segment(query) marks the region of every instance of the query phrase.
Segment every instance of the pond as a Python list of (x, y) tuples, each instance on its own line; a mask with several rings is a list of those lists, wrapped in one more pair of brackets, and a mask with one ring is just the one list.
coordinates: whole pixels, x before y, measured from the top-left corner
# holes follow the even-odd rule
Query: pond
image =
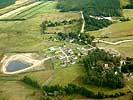
[(11, 72), (18, 71), (29, 67), (33, 64), (31, 64), (17, 60), (16, 60), (9, 62), (7, 66), (6, 65), (6, 70), (7, 72)]

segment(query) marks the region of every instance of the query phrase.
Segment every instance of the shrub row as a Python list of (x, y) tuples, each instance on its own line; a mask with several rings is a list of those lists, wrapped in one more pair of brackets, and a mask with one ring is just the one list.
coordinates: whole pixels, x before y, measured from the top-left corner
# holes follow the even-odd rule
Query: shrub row
[(25, 19), (0, 19), (0, 21), (23, 21), (27, 19)]
[(69, 95), (76, 94), (80, 94), (80, 95), (92, 98), (102, 99), (103, 98), (117, 98), (117, 97), (126, 95), (126, 93), (120, 92), (113, 94), (109, 95), (105, 94), (102, 92), (95, 93), (91, 91), (84, 87), (79, 86), (74, 84), (68, 84), (67, 86), (63, 87), (58, 85), (52, 86), (43, 86), (43, 91), (45, 91), (45, 92), (54, 94), (56, 92), (57, 93), (58, 91), (58, 94), (63, 95), (64, 94)]
[(29, 77), (25, 76), (24, 77), (22, 80), (22, 82), (23, 82), (35, 88), (39, 89), (40, 87), (40, 86), (37, 81), (35, 81)]
[[(68, 85), (63, 87), (58, 85), (51, 86), (47, 86), (45, 85), (42, 87), (39, 85), (37, 81), (35, 81), (32, 79), (26, 76), (24, 76), (24, 79), (23, 77), (22, 82), (26, 83), (26, 84), (38, 89), (41, 89), (42, 91), (47, 93), (48, 94), (53, 95), (57, 94), (55, 95), (66, 95), (79, 94), (83, 96), (86, 96), (87, 97), (100, 99), (105, 98), (117, 98), (117, 97), (126, 95), (127, 94), (123, 92), (119, 92), (114, 94), (109, 95), (105, 94), (102, 92), (94, 93), (93, 91), (86, 89), (88, 88), (83, 87), (73, 84), (68, 84)], [(129, 93), (130, 93), (130, 91), (126, 92)]]
[(72, 24), (77, 21), (81, 21), (79, 20), (74, 19), (72, 20), (68, 20), (70, 21), (65, 20), (56, 22), (46, 21), (43, 22), (45, 23), (47, 27), (54, 27), (63, 25), (67, 25)]

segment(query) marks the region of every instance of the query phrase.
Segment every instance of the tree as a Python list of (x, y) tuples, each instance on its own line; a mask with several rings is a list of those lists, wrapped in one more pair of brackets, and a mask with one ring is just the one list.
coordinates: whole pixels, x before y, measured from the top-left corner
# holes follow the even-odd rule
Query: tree
[(47, 27), (45, 21), (43, 21), (40, 25), (40, 30), (42, 34), (44, 34), (46, 29), (47, 29)]
[(60, 40), (65, 40), (66, 39), (66, 35), (62, 32), (58, 32), (60, 33), (57, 33), (57, 39)]

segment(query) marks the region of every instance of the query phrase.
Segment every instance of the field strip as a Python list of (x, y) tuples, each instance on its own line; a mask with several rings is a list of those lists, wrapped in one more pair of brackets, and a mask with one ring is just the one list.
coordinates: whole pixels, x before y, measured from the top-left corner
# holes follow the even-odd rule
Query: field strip
[(0, 15), (2, 15), (14, 10), (19, 8), (30, 4), (34, 2), (28, 1), (21, 1), (21, 2), (11, 5), (2, 9), (0, 9)]
[(39, 4), (43, 2), (36, 2), (34, 3), (33, 3), (29, 5), (21, 7), (15, 10), (9, 12), (5, 14), (0, 16), (0, 19), (6, 18), (17, 15), (18, 14), (26, 10)]
[(124, 40), (116, 42), (111, 42), (103, 40), (95, 40), (92, 42), (103, 43), (112, 45), (116, 45), (128, 42), (133, 42), (133, 40)]
[(20, 19), (18, 18), (21, 18), (34, 15), (36, 12), (36, 11), (49, 4), (51, 1), (47, 1), (49, 2), (46, 2), (32, 8), (33, 9), (28, 9), (20, 13), (16, 16), (13, 17)]

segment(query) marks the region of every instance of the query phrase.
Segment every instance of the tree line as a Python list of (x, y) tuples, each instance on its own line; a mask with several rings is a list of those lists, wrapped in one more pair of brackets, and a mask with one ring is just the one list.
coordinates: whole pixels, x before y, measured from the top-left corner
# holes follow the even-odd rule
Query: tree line
[(51, 93), (56, 96), (57, 95), (67, 95), (78, 94), (86, 97), (99, 99), (108, 98), (117, 98), (117, 97), (126, 95), (126, 93), (122, 92), (120, 92), (112, 94), (109, 95), (102, 92), (100, 92), (96, 93), (84, 87), (74, 84), (70, 83), (72, 84), (69, 84), (63, 87), (63, 86), (56, 85), (52, 86), (44, 86), (43, 85), (42, 90), (48, 93)]
[(100, 20), (93, 18), (89, 17), (89, 13), (88, 15), (86, 11), (88, 9), (84, 10), (84, 14), (85, 22), (86, 22), (85, 29), (88, 31), (92, 31), (101, 29), (105, 27), (107, 27), (112, 24), (112, 21), (105, 19), (98, 19)]
[(55, 21), (57, 22), (47, 21), (43, 21), (40, 25), (40, 30), (42, 34), (44, 34), (48, 26), (49, 27), (53, 27), (66, 25), (73, 24), (76, 22), (81, 22), (81, 19), (77, 20), (75, 19), (71, 19), (73, 20), (69, 20), (57, 21), (59, 22)]
[[(28, 85), (34, 88), (38, 89), (42, 91), (42, 93), (46, 93), (48, 96), (52, 96), (56, 97), (60, 95), (66, 95), (79, 94), (83, 96), (86, 96), (87, 97), (100, 99), (104, 98), (108, 98), (113, 97), (111, 98), (116, 98), (120, 96), (126, 95), (127, 94), (123, 92), (119, 92), (114, 94), (109, 95), (105, 94), (102, 92), (95, 93), (92, 91), (84, 87), (74, 84), (72, 84), (72, 83), (65, 86), (61, 86), (57, 85), (51, 86), (46, 85), (42, 86), (39, 85), (38, 82), (27, 76), (23, 76), (25, 77), (22, 79), (22, 83), (23, 82)], [(43, 96), (42, 99), (44, 98)]]
[(67, 41), (74, 42), (72, 43), (77, 43), (83, 45), (91, 44), (91, 45), (95, 46), (95, 43), (91, 42), (94, 40), (94, 37), (84, 33), (81, 33), (71, 32), (67, 34), (63, 33), (64, 32), (60, 32), (58, 33), (57, 34), (56, 39), (62, 41), (66, 40)]
[(57, 6), (57, 8), (61, 10), (62, 11), (78, 11), (86, 9), (88, 9), (88, 13), (91, 15), (98, 16), (121, 16), (122, 14), (122, 12), (120, 0), (59, 0), (59, 2)]
[(128, 4), (125, 6), (122, 7), (125, 9), (133, 9), (133, 0), (129, 0), (129, 4)]

